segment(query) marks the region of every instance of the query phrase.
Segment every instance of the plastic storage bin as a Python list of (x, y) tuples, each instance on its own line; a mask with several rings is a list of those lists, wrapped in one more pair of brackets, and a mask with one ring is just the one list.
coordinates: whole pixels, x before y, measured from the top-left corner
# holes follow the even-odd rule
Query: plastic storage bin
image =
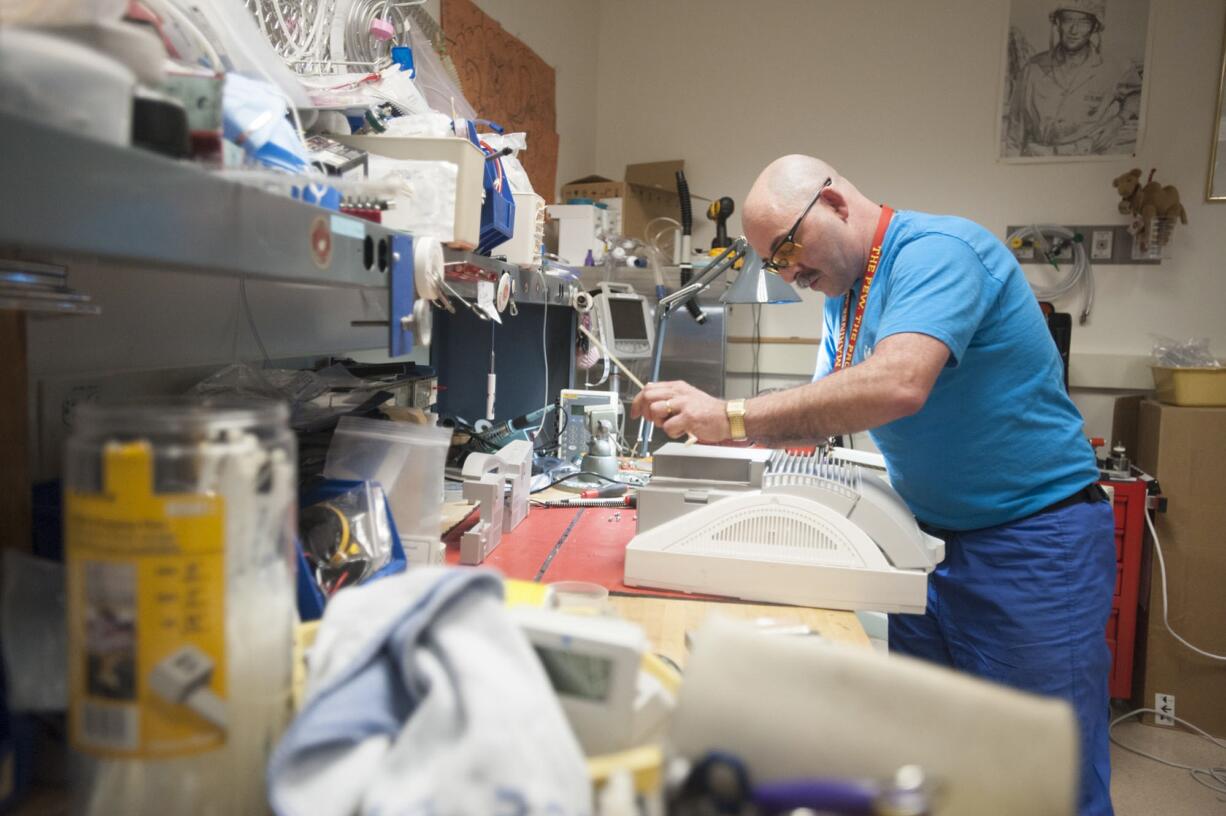
[(421, 161), (447, 161), (458, 167), (453, 245), (468, 249), (476, 249), (480, 240), (484, 190), (485, 158), (481, 149), (466, 139), (456, 137), (335, 136), (338, 141), (377, 155), (395, 159)]
[(451, 429), (381, 420), (344, 417), (339, 422), (328, 452), (323, 475), (330, 479), (378, 481), (384, 486), (407, 561), (412, 564), (432, 563), (425, 550), (439, 541), (444, 484), (444, 469), (451, 438)]
[(1151, 366), (1158, 400), (1163, 403), (1188, 407), (1215, 407), (1226, 406), (1226, 368), (1209, 368), (1187, 367), (1180, 368)]

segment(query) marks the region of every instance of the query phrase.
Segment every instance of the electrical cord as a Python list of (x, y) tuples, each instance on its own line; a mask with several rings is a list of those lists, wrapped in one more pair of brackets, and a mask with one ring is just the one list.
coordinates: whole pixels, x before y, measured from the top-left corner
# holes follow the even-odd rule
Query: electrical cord
[(1159, 566), (1162, 592), (1163, 614), (1163, 622), (1167, 630), (1177, 641), (1198, 654), (1211, 659), (1221, 661), (1226, 661), (1226, 655), (1220, 655), (1203, 650), (1192, 644), (1174, 631), (1169, 622), (1168, 611), (1168, 596), (1166, 570), (1162, 549), (1156, 530), (1149, 513), (1145, 512), (1145, 519), (1154, 543), (1154, 551), (1157, 557)]
[(548, 484), (531, 491), (533, 494), (541, 492), (562, 483), (580, 476), (592, 476), (614, 484), (627, 484), (619, 480), (614, 479), (592, 471), (577, 471), (552, 481)]
[(249, 327), (263, 357), (263, 360), (266, 365), (270, 362), (270, 356), (263, 342), (257, 326), (247, 297), (246, 278), (240, 278), (240, 298), (242, 307)]
[(1189, 722), (1173, 715), (1164, 714), (1152, 708), (1141, 708), (1129, 712), (1112, 720), (1108, 728), (1109, 740), (1122, 749), (1168, 766), (1189, 771), (1190, 776), (1198, 783), (1218, 793), (1226, 794), (1226, 767), (1220, 766), (1202, 768), (1172, 761), (1146, 752), (1122, 742), (1114, 736), (1114, 729), (1120, 722), (1142, 714), (1148, 713), (1161, 717), (1166, 717), (1193, 731), (1199, 736), (1221, 748), (1226, 749), (1226, 741), (1216, 738)]
[(1093, 307), (1095, 290), (1092, 268), (1083, 243), (1073, 231), (1063, 226), (1050, 224), (1037, 224), (1019, 228), (1007, 236), (1006, 243), (1011, 246), (1017, 241), (1023, 241), (1029, 236), (1035, 247), (1054, 268), (1059, 269), (1055, 256), (1049, 249), (1052, 237), (1071, 245), (1073, 256), (1071, 268), (1065, 277), (1050, 286), (1043, 286), (1027, 281), (1038, 300), (1055, 300), (1073, 291), (1079, 286), (1084, 286), (1083, 308), (1079, 318), (1080, 324), (1085, 324)]
[[(548, 285), (543, 270), (538, 266), (536, 270), (544, 295), (544, 301), (542, 323), (542, 348), (544, 367), (544, 408), (550, 404), (549, 373), (547, 330), (548, 308)], [(545, 411), (535, 433), (539, 435), (543, 429), (548, 417), (548, 411)]]

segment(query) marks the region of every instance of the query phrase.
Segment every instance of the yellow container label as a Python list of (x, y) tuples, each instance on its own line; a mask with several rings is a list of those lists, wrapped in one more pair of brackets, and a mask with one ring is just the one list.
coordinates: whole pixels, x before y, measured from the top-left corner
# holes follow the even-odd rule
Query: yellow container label
[(179, 756), (214, 750), (225, 743), (226, 656), (225, 651), (225, 529), (222, 497), (209, 494), (155, 494), (153, 488), (153, 455), (147, 442), (108, 445), (104, 455), (101, 494), (67, 492), (65, 503), (70, 672), (70, 735), (75, 748), (95, 756), (146, 758)]

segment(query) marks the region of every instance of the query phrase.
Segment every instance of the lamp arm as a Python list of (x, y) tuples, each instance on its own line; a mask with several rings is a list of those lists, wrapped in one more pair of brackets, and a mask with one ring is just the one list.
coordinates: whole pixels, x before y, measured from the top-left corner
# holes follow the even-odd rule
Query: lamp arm
[[(669, 316), (684, 302), (707, 287), (745, 256), (747, 252), (747, 242), (743, 237), (739, 237), (707, 266), (699, 277), (677, 291), (658, 300), (655, 317), (655, 347), (653, 351), (652, 366), (649, 382), (658, 381), (662, 362), (664, 343)], [(644, 416), (640, 422), (638, 438), (637, 456), (646, 457), (655, 426)]]
[(671, 312), (674, 306), (686, 300), (706, 288), (746, 255), (747, 243), (743, 237), (739, 237), (707, 266), (699, 277), (675, 292), (671, 293), (658, 301), (658, 308), (662, 307)]

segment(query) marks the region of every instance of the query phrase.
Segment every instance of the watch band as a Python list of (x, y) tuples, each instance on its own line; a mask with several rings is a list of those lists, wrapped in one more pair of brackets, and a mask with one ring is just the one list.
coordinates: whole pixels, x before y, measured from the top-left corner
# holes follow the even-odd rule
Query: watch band
[(745, 399), (738, 399), (726, 402), (726, 414), (729, 421), (731, 437), (732, 441), (743, 441), (747, 438), (745, 426)]

